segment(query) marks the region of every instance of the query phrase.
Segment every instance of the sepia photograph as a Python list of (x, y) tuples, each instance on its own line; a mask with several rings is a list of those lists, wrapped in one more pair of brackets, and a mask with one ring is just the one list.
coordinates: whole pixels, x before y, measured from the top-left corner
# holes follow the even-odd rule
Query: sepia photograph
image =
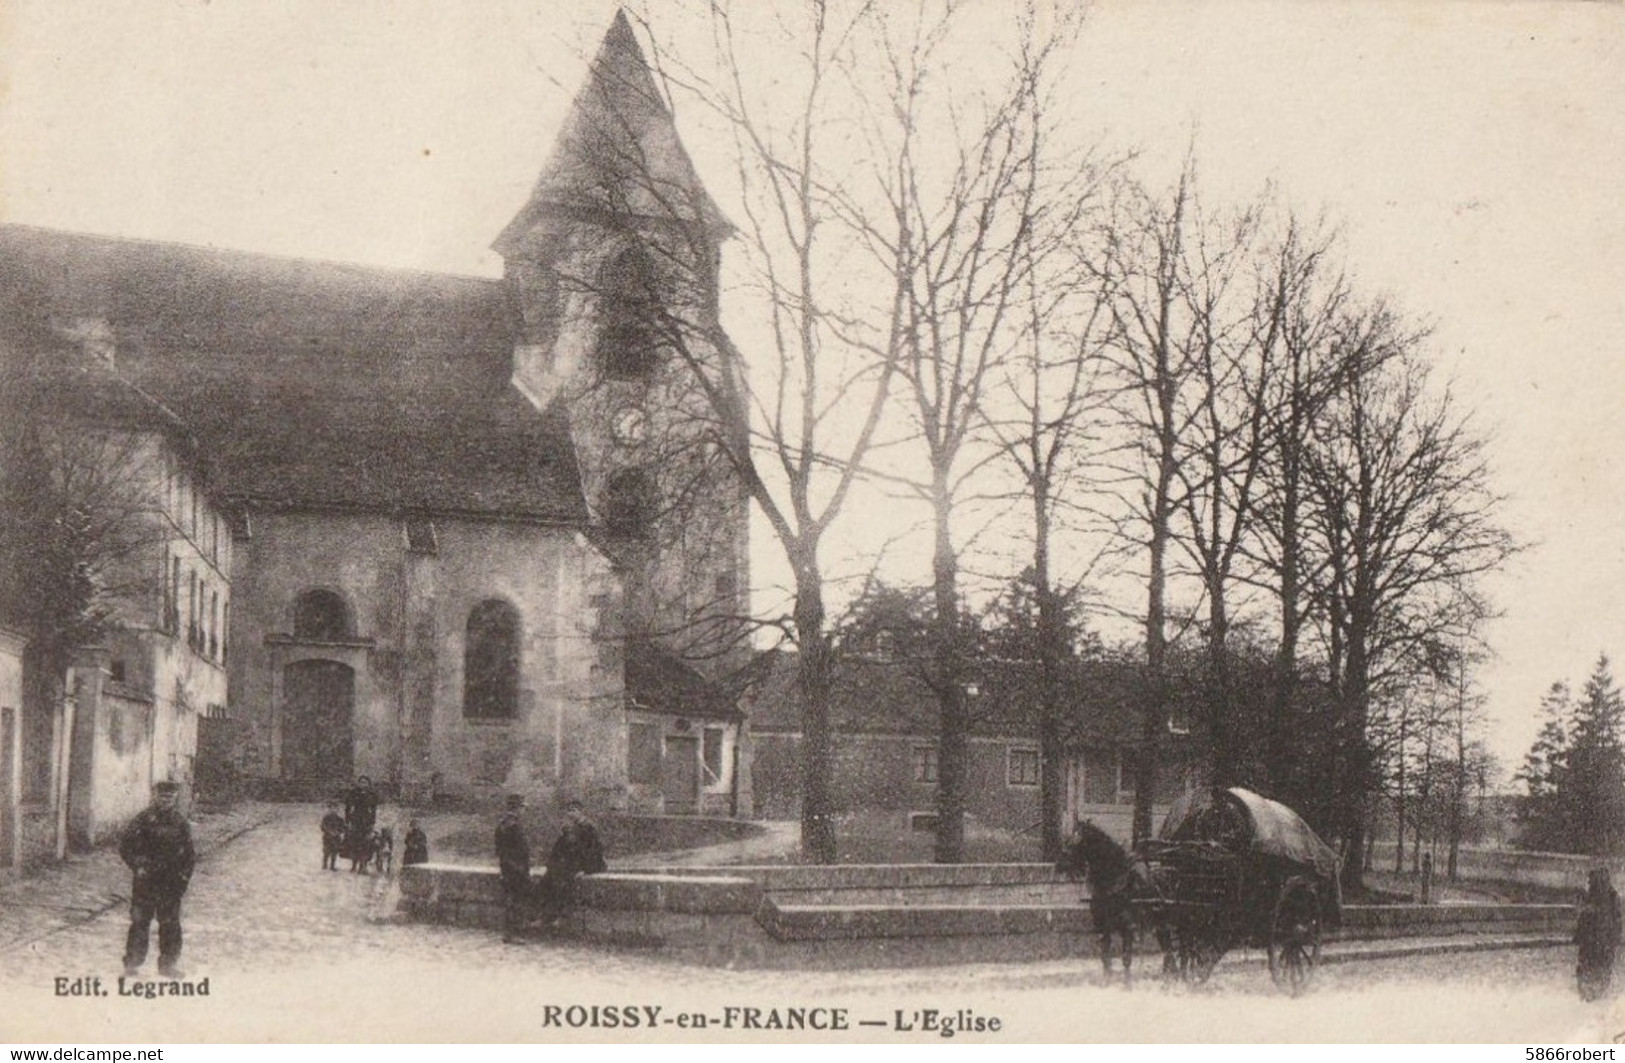
[(518, 1043), (1492, 1043), (1549, 1046), (1625, 1042), (1625, 971), (1615, 983), (1625, 864), (1625, 282), (1625, 5), (1574, 0), (397, 0), (0, 0), (0, 1042), (25, 1050), (77, 1045)]

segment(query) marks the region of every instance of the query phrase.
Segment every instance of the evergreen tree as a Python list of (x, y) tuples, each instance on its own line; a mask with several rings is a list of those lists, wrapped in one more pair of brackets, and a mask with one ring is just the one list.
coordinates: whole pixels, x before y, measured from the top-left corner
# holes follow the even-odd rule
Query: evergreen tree
[(1612, 676), (1608, 660), (1603, 654), (1587, 681), (1583, 696), (1575, 708), (1569, 746), (1557, 778), (1558, 807), (1570, 827), (1572, 844), (1567, 849), (1597, 856), (1610, 855), (1625, 851), (1625, 744), (1621, 737), (1621, 727), (1625, 720), (1625, 704)]
[(1566, 765), (1573, 712), (1572, 692), (1566, 682), (1556, 681), (1541, 698), (1541, 729), (1515, 778), (1525, 784), (1527, 797), (1520, 812), (1522, 844), (1531, 849), (1565, 851), (1573, 847), (1564, 830), (1567, 819), (1560, 809), (1560, 781)]

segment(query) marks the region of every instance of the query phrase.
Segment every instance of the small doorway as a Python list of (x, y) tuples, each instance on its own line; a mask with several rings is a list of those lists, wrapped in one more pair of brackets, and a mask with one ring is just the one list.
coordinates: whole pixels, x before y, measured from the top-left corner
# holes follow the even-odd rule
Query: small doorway
[(665, 754), (662, 764), (662, 788), (665, 812), (672, 814), (694, 814), (698, 809), (699, 781), (699, 737), (692, 735), (668, 735), (665, 741)]
[(281, 723), (281, 772), (283, 779), (310, 796), (325, 796), (349, 784), (353, 771), (354, 672), (348, 665), (328, 660), (304, 660), (285, 666)]

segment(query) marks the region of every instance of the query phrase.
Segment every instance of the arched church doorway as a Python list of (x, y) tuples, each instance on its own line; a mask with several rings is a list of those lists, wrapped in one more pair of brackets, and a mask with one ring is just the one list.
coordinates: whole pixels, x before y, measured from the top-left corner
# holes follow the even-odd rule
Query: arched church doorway
[(282, 778), (314, 794), (329, 794), (348, 785), (353, 773), (353, 722), (355, 679), (353, 669), (341, 662), (317, 659), (294, 662), (284, 667), (281, 724)]

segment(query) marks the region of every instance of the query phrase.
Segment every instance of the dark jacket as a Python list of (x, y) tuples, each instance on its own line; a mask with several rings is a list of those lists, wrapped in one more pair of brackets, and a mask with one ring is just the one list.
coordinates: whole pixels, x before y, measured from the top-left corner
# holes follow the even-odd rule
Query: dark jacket
[(403, 865), (421, 864), (428, 862), (428, 842), (426, 834), (420, 827), (408, 830), (404, 840)]
[(189, 824), (178, 810), (149, 807), (138, 814), (125, 829), (119, 845), (120, 857), (138, 879), (144, 879), (157, 886), (184, 891), (192, 874), (195, 863), (195, 852)]
[(604, 871), (606, 867), (602, 846), (596, 828), (589, 822), (566, 824), (550, 851), (547, 863), (549, 875), (595, 874)]
[(1610, 888), (1587, 897), (1580, 910), (1575, 936), (1581, 965), (1590, 968), (1612, 968), (1614, 956), (1621, 939), (1621, 916), (1618, 895)]
[(371, 832), (376, 822), (377, 810), (379, 801), (376, 792), (367, 787), (354, 787), (346, 796), (345, 814), (347, 824), (352, 831), (359, 835)]
[(504, 883), (511, 886), (529, 883), (531, 864), (530, 849), (523, 824), (519, 815), (513, 812), (505, 812), (499, 820), (495, 832), (494, 843), (499, 865)]
[(344, 836), (346, 827), (344, 818), (336, 812), (327, 812), (321, 822), (321, 831), (323, 838), (336, 844)]

